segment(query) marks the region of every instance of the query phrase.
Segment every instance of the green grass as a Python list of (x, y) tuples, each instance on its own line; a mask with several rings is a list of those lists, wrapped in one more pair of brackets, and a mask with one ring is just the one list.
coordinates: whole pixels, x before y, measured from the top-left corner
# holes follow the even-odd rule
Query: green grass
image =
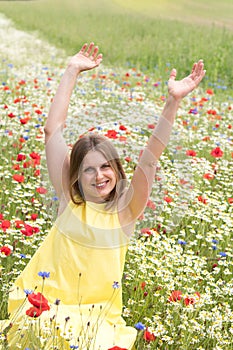
[(151, 0), (133, 2), (132, 0), (125, 1), (117, 0), (113, 3), (106, 0), (82, 0), (78, 1), (66, 0), (39, 1), (0, 1), (0, 11), (13, 20), (18, 28), (28, 31), (37, 31), (42, 38), (46, 38), (52, 44), (65, 50), (68, 55), (74, 54), (83, 42), (94, 40), (100, 47), (104, 55), (104, 64), (108, 66), (135, 66), (146, 71), (155, 72), (158, 78), (165, 79), (168, 75), (168, 71), (173, 65), (178, 71), (178, 77), (188, 73), (193, 62), (202, 57), (206, 63), (207, 75), (206, 82), (229, 86), (230, 88), (233, 80), (233, 72), (230, 68), (232, 63), (233, 50), (232, 45), (233, 31), (218, 24), (227, 22), (230, 18), (232, 3), (228, 0), (222, 1), (219, 6), (216, 1), (211, 3), (211, 11), (199, 1), (194, 2), (188, 1), (184, 8), (184, 0), (176, 1), (176, 6), (171, 5), (171, 1), (156, 2), (156, 6)]

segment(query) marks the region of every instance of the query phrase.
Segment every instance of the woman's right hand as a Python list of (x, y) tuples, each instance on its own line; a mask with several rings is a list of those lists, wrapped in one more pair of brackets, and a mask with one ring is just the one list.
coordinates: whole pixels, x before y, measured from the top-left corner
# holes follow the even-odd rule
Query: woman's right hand
[(99, 49), (97, 45), (96, 47), (92, 41), (89, 45), (86, 42), (82, 47), (81, 49), (78, 53), (72, 57), (69, 63), (69, 67), (72, 69), (75, 69), (77, 73), (84, 71), (90, 70), (98, 66), (99, 66), (102, 61), (102, 54), (99, 54)]

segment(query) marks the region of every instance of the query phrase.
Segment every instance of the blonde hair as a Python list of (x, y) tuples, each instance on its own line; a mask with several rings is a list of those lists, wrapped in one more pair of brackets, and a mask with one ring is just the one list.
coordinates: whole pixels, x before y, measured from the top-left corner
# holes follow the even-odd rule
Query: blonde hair
[(79, 180), (81, 173), (82, 169), (82, 165), (84, 158), (90, 150), (97, 151), (101, 153), (106, 159), (113, 170), (116, 176), (117, 181), (117, 185), (111, 192), (108, 197), (106, 201), (108, 207), (115, 205), (117, 200), (123, 192), (126, 186), (126, 181), (119, 181), (122, 180), (126, 180), (126, 176), (124, 171), (117, 151), (113, 144), (105, 137), (101, 135), (95, 134), (89, 134), (81, 137), (74, 145), (71, 152), (70, 161), (70, 186), (69, 188), (71, 200), (76, 204), (79, 205), (85, 202), (84, 194), (83, 193), (81, 184)]

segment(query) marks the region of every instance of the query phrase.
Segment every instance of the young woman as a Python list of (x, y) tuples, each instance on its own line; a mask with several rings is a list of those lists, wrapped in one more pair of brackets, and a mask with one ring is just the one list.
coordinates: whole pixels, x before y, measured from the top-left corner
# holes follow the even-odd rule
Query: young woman
[[(63, 128), (66, 120), (70, 98), (78, 76), (82, 72), (98, 67), (103, 59), (94, 43), (84, 44), (82, 48), (69, 62), (52, 103), (45, 127), (46, 152), (49, 175), (60, 201), (58, 217), (50, 232), (28, 265), (16, 281), (9, 299), (9, 312), (13, 314), (25, 298), (24, 289), (40, 291), (41, 277), (46, 278), (43, 289), (43, 294), (49, 301), (50, 309), (40, 315), (40, 327), (45, 331), (46, 319), (56, 320), (56, 342), (58, 350), (77, 346), (81, 349), (108, 350), (115, 346), (125, 349), (132, 349), (136, 338), (136, 329), (127, 326), (121, 316), (122, 306), (121, 281), (128, 241), (134, 230), (135, 222), (146, 206), (155, 176), (156, 164), (167, 144), (180, 100), (198, 86), (205, 74), (202, 59), (194, 64), (191, 74), (182, 80), (176, 81), (176, 69), (171, 70), (168, 86), (168, 96), (160, 119), (138, 163), (129, 186), (126, 185), (126, 178), (116, 150), (110, 141), (102, 135), (88, 134), (78, 139), (70, 153), (63, 136)], [(16, 343), (17, 335), (17, 328), (21, 328), (21, 344), (34, 349), (31, 335), (22, 324), (25, 319), (25, 310), (30, 306), (28, 302), (15, 319), (9, 337), (10, 347)], [(39, 271), (50, 272), (49, 278), (44, 274), (37, 275)], [(46, 339), (47, 349), (54, 344)]]

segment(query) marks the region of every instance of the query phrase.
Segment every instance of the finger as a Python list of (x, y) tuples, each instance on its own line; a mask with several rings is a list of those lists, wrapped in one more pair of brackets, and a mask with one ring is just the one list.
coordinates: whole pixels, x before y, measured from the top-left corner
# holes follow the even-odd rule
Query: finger
[(176, 76), (177, 73), (175, 68), (173, 68), (170, 73), (170, 78), (168, 79), (175, 80)]
[(80, 53), (84, 53), (88, 45), (86, 42), (84, 45), (83, 43), (82, 49), (81, 47)]
[(89, 56), (93, 48), (94, 44), (92, 41), (89, 45), (88, 50), (87, 48), (86, 55), (88, 55)]
[(93, 60), (96, 60), (98, 53), (99, 49), (98, 46), (95, 46), (92, 56)]
[(197, 64), (196, 61), (193, 65), (192, 69), (191, 74), (195, 72), (197, 67)]

